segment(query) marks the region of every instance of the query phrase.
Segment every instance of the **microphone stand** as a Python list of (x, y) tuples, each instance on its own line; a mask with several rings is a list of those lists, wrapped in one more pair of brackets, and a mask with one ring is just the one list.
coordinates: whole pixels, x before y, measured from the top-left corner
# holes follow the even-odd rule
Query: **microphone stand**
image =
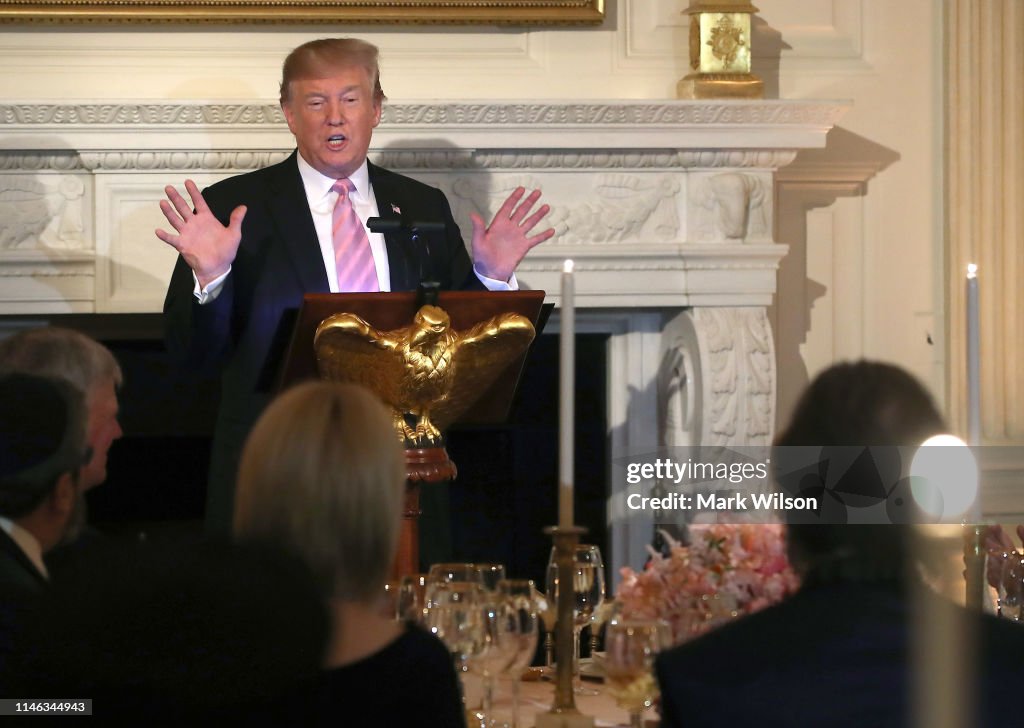
[(414, 249), (419, 270), (416, 305), (417, 309), (425, 305), (436, 305), (441, 285), (432, 274), (428, 278), (424, 271), (424, 260), (430, 261), (428, 239), (424, 238), (425, 253), (421, 251), (418, 245), (421, 235), (432, 233), (443, 233), (446, 229), (445, 223), (433, 221), (408, 221), (404, 218), (371, 217), (367, 221), (367, 226), (372, 232), (381, 234), (396, 233), (407, 233)]

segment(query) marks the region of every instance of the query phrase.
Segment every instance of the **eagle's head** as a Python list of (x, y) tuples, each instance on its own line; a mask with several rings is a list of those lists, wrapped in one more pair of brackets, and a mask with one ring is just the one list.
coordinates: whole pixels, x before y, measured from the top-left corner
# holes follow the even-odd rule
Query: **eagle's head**
[(425, 305), (419, 309), (414, 318), (416, 330), (410, 340), (411, 347), (416, 347), (436, 341), (447, 332), (450, 326), (450, 318), (444, 310), (435, 306)]

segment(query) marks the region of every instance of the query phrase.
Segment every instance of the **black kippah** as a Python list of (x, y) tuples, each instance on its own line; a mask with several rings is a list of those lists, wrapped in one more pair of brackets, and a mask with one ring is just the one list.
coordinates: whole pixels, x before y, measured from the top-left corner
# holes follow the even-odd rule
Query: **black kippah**
[(0, 515), (18, 516), (34, 507), (49, 491), (57, 475), (81, 464), (84, 432), (81, 395), (63, 381), (21, 373), (14, 373), (0, 377)]
[(57, 385), (51, 380), (24, 374), (11, 374), (0, 379), (0, 479), (7, 479), (44, 462), (57, 452), (64, 439), (68, 417), (68, 403)]

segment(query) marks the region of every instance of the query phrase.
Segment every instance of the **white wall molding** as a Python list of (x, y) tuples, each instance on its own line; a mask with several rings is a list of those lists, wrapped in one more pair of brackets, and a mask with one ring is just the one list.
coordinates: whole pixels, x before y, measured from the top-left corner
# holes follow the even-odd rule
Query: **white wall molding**
[[(795, 149), (822, 146), (825, 134), (848, 107), (839, 101), (758, 101), (708, 102), (679, 101), (649, 102), (610, 101), (587, 103), (512, 102), (387, 104), (375, 136), (375, 149), (440, 147), (443, 141), (458, 149), (737, 149)], [(55, 104), (37, 103), (0, 103), (0, 149), (42, 151), (65, 150), (221, 150), (233, 148), (288, 149), (292, 143), (278, 106), (267, 103), (224, 104), (185, 102), (160, 104), (110, 103)], [(129, 139), (124, 134), (127, 126), (134, 131)]]
[[(388, 168), (407, 171), (437, 169), (513, 170), (520, 169), (652, 169), (719, 168), (742, 169), (747, 168), (776, 169), (789, 163), (797, 153), (792, 150), (752, 150), (710, 149), (698, 151), (658, 149), (654, 150), (613, 150), (605, 151), (573, 150), (561, 152), (538, 151), (528, 154), (512, 154), (499, 150), (421, 150), (371, 151), (371, 157), (375, 163)], [(89, 152), (40, 152), (0, 153), (0, 171), (36, 172), (88, 170), (159, 171), (208, 170), (238, 171), (258, 169), (280, 161), (292, 152), (290, 148), (269, 151), (233, 150), (204, 151), (164, 150), (130, 151), (113, 150)]]
[[(781, 64), (786, 73), (810, 73), (818, 75), (824, 73), (847, 72), (863, 73), (872, 69), (865, 55), (865, 28), (869, 22), (867, 18), (871, 4), (861, 0), (825, 0), (821, 2), (808, 2), (804, 0), (782, 0), (775, 3), (762, 3), (760, 16), (780, 38), (785, 47), (781, 49)], [(759, 36), (754, 37), (754, 61), (756, 66), (760, 54), (758, 42)]]

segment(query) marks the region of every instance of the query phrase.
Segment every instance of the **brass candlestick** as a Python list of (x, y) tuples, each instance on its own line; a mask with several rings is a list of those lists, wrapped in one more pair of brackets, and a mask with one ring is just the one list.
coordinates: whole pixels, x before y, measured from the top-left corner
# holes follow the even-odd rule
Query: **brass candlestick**
[(555, 696), (551, 711), (536, 716), (536, 728), (594, 728), (594, 718), (583, 714), (576, 708), (573, 687), (574, 640), (573, 636), (575, 597), (573, 586), (575, 571), (575, 549), (582, 534), (586, 532), (584, 528), (573, 526), (567, 528), (557, 527), (546, 528), (545, 532), (553, 537), (559, 584), (557, 604), (557, 616), (555, 629), (557, 658), (556, 669)]

